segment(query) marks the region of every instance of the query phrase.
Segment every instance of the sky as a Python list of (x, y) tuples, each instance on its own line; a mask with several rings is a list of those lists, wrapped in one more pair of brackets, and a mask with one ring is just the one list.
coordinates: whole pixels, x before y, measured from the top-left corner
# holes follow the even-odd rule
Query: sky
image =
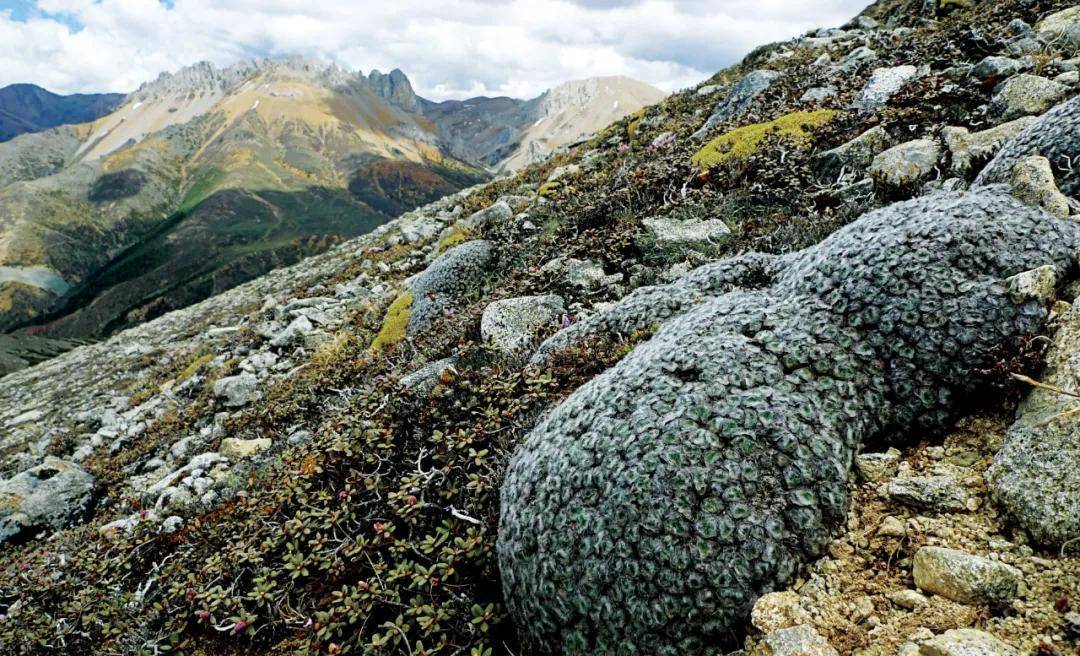
[(491, 94), (530, 98), (563, 81), (603, 75), (626, 75), (671, 91), (691, 86), (741, 58), (755, 46), (796, 36), (816, 27), (841, 25), (858, 13), (870, 0), (495, 0), (0, 0), (0, 86), (18, 82), (32, 82), (57, 93), (131, 91), (160, 74), (206, 59), (222, 67), (242, 59), (298, 54), (358, 71), (404, 69), (419, 94), (435, 101)]

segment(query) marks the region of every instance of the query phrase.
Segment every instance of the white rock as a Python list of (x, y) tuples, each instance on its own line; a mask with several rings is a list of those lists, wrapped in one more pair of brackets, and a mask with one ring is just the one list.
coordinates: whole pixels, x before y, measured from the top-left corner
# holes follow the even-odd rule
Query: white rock
[(910, 81), (918, 76), (918, 70), (915, 66), (906, 65), (894, 67), (875, 69), (873, 73), (854, 102), (853, 107), (867, 113), (871, 113), (884, 105)]
[(952, 629), (925, 642), (920, 647), (919, 656), (1021, 656), (1021, 653), (1010, 645), (985, 632), (974, 629)]

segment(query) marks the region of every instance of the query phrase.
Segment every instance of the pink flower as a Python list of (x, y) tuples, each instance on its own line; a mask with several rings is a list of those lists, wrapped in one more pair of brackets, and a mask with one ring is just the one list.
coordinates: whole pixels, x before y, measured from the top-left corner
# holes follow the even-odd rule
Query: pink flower
[(247, 628), (248, 624), (243, 621), (239, 621), (234, 624), (233, 631), (236, 633), (241, 633)]
[(202, 621), (206, 621), (210, 616), (209, 611), (205, 610), (199, 610), (194, 614)]

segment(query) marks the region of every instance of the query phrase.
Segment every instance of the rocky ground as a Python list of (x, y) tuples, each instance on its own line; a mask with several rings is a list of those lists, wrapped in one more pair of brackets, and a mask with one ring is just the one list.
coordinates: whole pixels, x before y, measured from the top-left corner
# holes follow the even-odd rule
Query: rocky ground
[[(289, 653), (440, 654), (605, 653), (601, 646), (535, 641), (504, 596), (499, 493), (509, 458), (547, 412), (583, 389), (618, 390), (605, 370), (683, 351), (662, 348), (677, 329), (692, 337), (711, 326), (687, 319), (753, 292), (755, 308), (800, 289), (798, 271), (814, 265), (815, 244), (840, 259), (889, 250), (871, 234), (840, 253), (829, 235), (855, 221), (848, 234), (864, 235), (868, 221), (896, 215), (889, 239), (937, 211), (950, 266), (981, 281), (973, 289), (917, 289), (912, 304), (986, 300), (929, 316), (925, 334), (941, 347), (912, 342), (945, 391), (923, 398), (881, 372), (866, 350), (854, 349), (881, 403), (866, 405), (867, 443), (823, 453), (810, 425), (791, 446), (817, 479), (828, 507), (804, 542), (780, 529), (791, 576), (743, 577), (735, 563), (716, 572), (733, 578), (741, 599), (770, 594), (672, 629), (664, 640), (694, 639), (697, 653), (1063, 654), (1077, 651), (1078, 590), (1076, 440), (1068, 415), (1080, 368), (1073, 365), (1077, 265), (1069, 254), (1076, 220), (1079, 13), (1062, 2), (924, 3), (886, 2), (847, 26), (760, 49), (739, 65), (605, 130), (563, 157), (421, 208), (363, 237), (194, 305), (0, 379), (0, 653)], [(691, 383), (724, 358), (705, 340), (689, 349), (702, 359), (642, 382), (672, 381), (672, 410), (701, 420)], [(902, 361), (909, 357), (876, 315), (816, 314), (845, 317), (822, 330), (864, 336)], [(603, 604), (567, 609), (554, 595), (530, 600), (557, 634), (558, 618), (610, 612)], [(777, 497), (777, 486), (763, 486), (753, 511), (824, 504), (817, 496)], [(998, 351), (982, 352), (993, 336), (962, 331), (989, 317), (1009, 337)], [(565, 479), (577, 485), (613, 461), (580, 462)], [(757, 526), (740, 524), (740, 545), (762, 552)], [(980, 231), (967, 222), (1004, 207), (1009, 215)], [(776, 284), (771, 262), (802, 266)], [(846, 399), (859, 397), (847, 371), (837, 371)], [(1027, 375), (1055, 388), (1035, 391), (1009, 374)], [(635, 653), (673, 653), (652, 642), (634, 645)], [(693, 495), (663, 496), (676, 514)], [(949, 368), (975, 358), (981, 366), (961, 375)], [(1033, 226), (1029, 242), (1001, 227)], [(905, 288), (874, 280), (903, 303)], [(842, 433), (843, 422), (826, 413), (822, 424)], [(584, 523), (574, 549), (596, 535)], [(705, 475), (732, 464), (725, 453)], [(673, 563), (691, 547), (676, 543)], [(583, 589), (596, 572), (581, 570)]]
[[(752, 623), (763, 634), (747, 640), (747, 653), (798, 653), (769, 648), (769, 641), (780, 641), (785, 629), (806, 625), (825, 638), (835, 651), (814, 652), (913, 656), (919, 654), (1070, 654), (1076, 650), (1076, 607), (1080, 592), (1080, 557), (1038, 547), (1008, 521), (990, 499), (984, 475), (994, 455), (1001, 447), (1011, 418), (1001, 413), (978, 413), (968, 417), (943, 438), (916, 441), (903, 449), (860, 456), (851, 483), (853, 508), (844, 531), (828, 546), (829, 555), (812, 564), (789, 589), (764, 596), (755, 605)], [(974, 644), (983, 643), (984, 650), (934, 647), (944, 639), (935, 636), (959, 636), (955, 630), (979, 631), (968, 635)], [(919, 556), (940, 555), (942, 566), (925, 566)], [(926, 483), (931, 479), (949, 494), (928, 493)], [(971, 570), (969, 563), (979, 564), (971, 576), (956, 573)]]

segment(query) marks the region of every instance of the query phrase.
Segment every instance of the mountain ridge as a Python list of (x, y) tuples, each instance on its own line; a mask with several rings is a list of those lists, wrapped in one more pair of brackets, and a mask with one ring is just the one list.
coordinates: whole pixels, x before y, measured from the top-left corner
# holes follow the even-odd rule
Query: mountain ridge
[(37, 85), (25, 83), (17, 83), (0, 88), (0, 142), (5, 142), (21, 134), (36, 132), (62, 125), (82, 123), (93, 120), (114, 110), (124, 98), (124, 94), (109, 93), (101, 94), (77, 94), (63, 95), (55, 94)]
[[(0, 145), (0, 268), (0, 326), (3, 330), (41, 323), (48, 334), (69, 339), (100, 335), (222, 289), (272, 265), (279, 266), (484, 178), (544, 110), (545, 95), (533, 101), (505, 101), (508, 111), (489, 112), (486, 98), (443, 106), (418, 97), (403, 71), (355, 73), (300, 57), (243, 61), (223, 68), (204, 61), (158, 76), (127, 95), (114, 111), (89, 123), (23, 136)], [(40, 278), (20, 272), (37, 267), (50, 271), (71, 292), (57, 295), (56, 287), (30, 284)], [(492, 134), (499, 149), (485, 160), (483, 131)], [(560, 112), (591, 101), (587, 94), (563, 101)], [(595, 111), (591, 125), (607, 124), (608, 114)], [(200, 238), (211, 242), (201, 246), (214, 256), (198, 257)], [(481, 106), (479, 115), (458, 110)]]

